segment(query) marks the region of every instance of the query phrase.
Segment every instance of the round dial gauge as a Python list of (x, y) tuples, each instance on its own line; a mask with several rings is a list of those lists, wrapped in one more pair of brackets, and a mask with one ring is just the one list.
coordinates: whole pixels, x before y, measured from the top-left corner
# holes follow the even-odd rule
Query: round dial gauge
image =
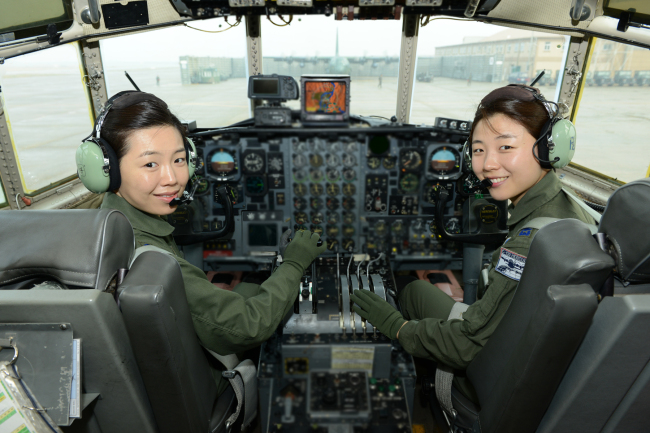
[(456, 149), (447, 146), (436, 149), (432, 154), (430, 160), (430, 166), (429, 168), (430, 172), (436, 175), (443, 176), (449, 175), (460, 170), (460, 155)]
[(210, 169), (214, 172), (223, 175), (225, 175), (235, 171), (237, 167), (234, 157), (231, 153), (223, 150), (219, 150), (211, 155), (209, 159), (210, 163)]
[(343, 247), (346, 251), (353, 250), (355, 246), (355, 244), (354, 240), (350, 239), (344, 239), (342, 245)]
[(294, 184), (293, 186), (293, 190), (295, 196), (300, 197), (304, 196), (307, 192), (307, 187), (303, 184)]
[(319, 167), (323, 165), (323, 157), (319, 154), (311, 154), (309, 158), (310, 165), (315, 168)]
[(294, 152), (299, 153), (304, 153), (308, 151), (308, 147), (307, 143), (297, 141), (299, 142), (294, 142), (293, 145)]
[[(243, 190), (241, 185), (239, 185), (235, 188), (231, 188), (232, 196), (232, 204), (235, 205), (239, 203), (240, 201), (240, 195), (243, 194)], [(218, 188), (223, 185), (220, 185), (216, 184), (215, 187), (214, 201), (218, 203), (220, 203), (218, 196), (217, 188)]]
[(339, 194), (340, 192), (340, 188), (338, 184), (332, 183), (328, 183), (326, 187), (326, 189), (327, 195), (331, 196), (335, 196)]
[(249, 176), (246, 180), (246, 190), (249, 195), (253, 196), (264, 195), (266, 192), (266, 183), (264, 178), (260, 176)]
[(327, 223), (330, 224), (336, 224), (339, 222), (340, 218), (338, 213), (336, 212), (327, 212)]
[(326, 201), (326, 207), (330, 210), (337, 210), (339, 207), (339, 201), (338, 199), (333, 197), (329, 197)]
[(296, 223), (300, 225), (305, 224), (307, 221), (307, 214), (304, 212), (295, 212), (294, 217)]
[(310, 170), (310, 177), (313, 182), (319, 182), (323, 180), (323, 176), (324, 176), (322, 171), (317, 169), (314, 169)]
[(314, 224), (322, 224), (324, 218), (322, 213), (320, 212), (312, 212), (311, 215), (311, 222)]
[(400, 166), (402, 169), (411, 171), (416, 170), (421, 166), (422, 162), (422, 156), (417, 150), (408, 149), (401, 152), (400, 159)]
[(260, 154), (256, 153), (249, 153), (244, 156), (243, 161), (243, 165), (247, 172), (252, 173), (257, 173), (261, 172), (264, 167), (264, 162), (263, 158)]
[(354, 170), (348, 168), (343, 171), (343, 179), (347, 182), (351, 182), (355, 180), (356, 178), (356, 174)]
[(408, 173), (401, 178), (399, 184), (402, 191), (406, 193), (411, 193), (416, 191), (419, 185), (419, 180), (416, 175), (412, 173)]
[(318, 152), (322, 152), (325, 151), (327, 146), (325, 141), (321, 139), (317, 138), (314, 138), (313, 141), (313, 146), (314, 150)]
[(307, 203), (305, 199), (301, 198), (295, 198), (294, 201), (294, 208), (297, 210), (301, 211), (307, 208)]
[(328, 224), (326, 233), (328, 237), (337, 237), (339, 234), (339, 227), (335, 225), (329, 225)]
[(353, 198), (349, 197), (345, 197), (342, 202), (342, 205), (344, 209), (349, 210), (353, 209), (355, 206), (355, 201)]
[(292, 160), (294, 167), (299, 168), (303, 167), (307, 165), (308, 161), (306, 156), (302, 154), (294, 154)]
[(310, 200), (310, 207), (315, 210), (322, 208), (322, 203), (323, 205), (322, 199), (321, 199), (317, 197), (312, 197)]
[(352, 225), (344, 225), (342, 229), (342, 232), (343, 236), (349, 238), (349, 237), (353, 237), (355, 234), (355, 227)]
[(307, 229), (308, 228), (304, 225), (300, 224), (295, 224), (294, 226), (294, 230), (297, 231), (306, 231)]
[(198, 176), (197, 177), (197, 181), (198, 183), (197, 188), (195, 194), (200, 195), (204, 194), (209, 190), (210, 186), (210, 185), (209, 181), (205, 178)]
[(278, 157), (271, 157), (268, 162), (269, 170), (275, 172), (282, 172), (283, 168), (283, 162), (282, 158)]
[(346, 224), (353, 224), (356, 219), (354, 212), (346, 211), (343, 214), (343, 223)]
[(340, 177), (340, 172), (336, 169), (331, 168), (326, 171), (326, 176), (329, 181), (333, 182), (337, 181)]
[(328, 145), (329, 147), (329, 151), (333, 152), (337, 152), (341, 150), (342, 147), (340, 142), (333, 142)]
[(425, 185), (424, 190), (424, 198), (427, 203), (434, 205), (436, 204), (436, 189), (437, 184), (433, 182), (429, 182)]
[(350, 154), (345, 154), (342, 159), (343, 164), (344, 166), (349, 168), (355, 166), (356, 164), (356, 159), (354, 155)]
[(347, 196), (345, 197), (350, 197), (354, 195), (356, 192), (356, 187), (352, 184), (348, 183), (350, 184), (345, 184), (343, 187), (343, 195)]
[(335, 154), (328, 154), (326, 158), (326, 165), (329, 167), (334, 168), (338, 167), (341, 163), (341, 160), (339, 156)]
[(420, 218), (418, 218), (413, 222), (411, 227), (412, 227), (414, 233), (419, 234), (424, 234), (426, 230), (426, 226), (424, 220)]
[(381, 160), (377, 157), (370, 157), (369, 159), (368, 157), (367, 163), (368, 167), (372, 169), (378, 169), (381, 164)]
[(337, 249), (338, 247), (338, 240), (336, 239), (328, 239), (327, 242), (327, 249), (331, 251), (333, 251)]
[(432, 234), (437, 235), (437, 228), (435, 222), (435, 220), (432, 220), (429, 225), (429, 230)]
[(321, 238), (322, 237), (323, 231), (323, 227), (320, 225), (311, 225), (310, 228), (311, 232), (314, 233), (318, 234)]
[(403, 233), (404, 231), (404, 225), (402, 221), (400, 220), (396, 220), (391, 226), (391, 232), (398, 235)]
[(383, 159), (382, 164), (384, 168), (390, 170), (394, 168), (395, 168), (395, 158), (391, 157), (388, 157)]
[(345, 145), (345, 150), (347, 153), (354, 152), (357, 150), (357, 143), (355, 142), (350, 142)]
[(323, 194), (324, 190), (323, 186), (320, 184), (311, 184), (310, 187), (310, 194), (313, 196), (319, 196)]
[(446, 221), (445, 228), (447, 232), (455, 234), (460, 233), (460, 222), (458, 218), (452, 217), (447, 222)]
[(293, 175), (294, 180), (297, 182), (304, 182), (307, 178), (308, 174), (307, 173), (304, 169), (300, 169), (298, 170), (294, 170)]

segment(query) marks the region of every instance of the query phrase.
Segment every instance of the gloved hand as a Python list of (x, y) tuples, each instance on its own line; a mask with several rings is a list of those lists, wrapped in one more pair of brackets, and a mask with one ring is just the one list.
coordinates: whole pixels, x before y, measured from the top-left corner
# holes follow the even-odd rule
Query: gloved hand
[(289, 240), (291, 236), (292, 231), (291, 229), (287, 229), (282, 235), (280, 241), (280, 248), (279, 252), (283, 259), (284, 259), (287, 246), (289, 245)]
[(287, 247), (283, 256), (283, 263), (289, 263), (299, 265), (303, 272), (310, 265), (313, 260), (326, 250), (327, 246), (325, 242), (319, 247), (316, 245), (320, 238), (318, 234), (300, 230), (296, 232), (294, 237)]
[(374, 293), (367, 290), (355, 290), (351, 297), (355, 304), (353, 310), (362, 317), (367, 320), (380, 331), (385, 335), (391, 339), (396, 339), (398, 332), (406, 321), (399, 312), (379, 296)]

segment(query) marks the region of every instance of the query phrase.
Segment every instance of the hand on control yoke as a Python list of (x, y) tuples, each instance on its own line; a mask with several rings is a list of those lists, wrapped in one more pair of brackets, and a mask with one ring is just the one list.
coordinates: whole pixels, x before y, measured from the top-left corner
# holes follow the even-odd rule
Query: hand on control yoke
[[(303, 272), (310, 265), (313, 260), (326, 250), (327, 246), (320, 240), (320, 236), (318, 234), (307, 231), (297, 231), (294, 237), (286, 247), (283, 256), (283, 263), (291, 263), (299, 265)], [(282, 243), (281, 245), (281, 252), (282, 250)]]
[(374, 293), (367, 290), (355, 290), (351, 297), (355, 304), (352, 310), (368, 321), (386, 336), (392, 339), (396, 339), (399, 331), (403, 325), (407, 322), (400, 313), (387, 302), (379, 296)]

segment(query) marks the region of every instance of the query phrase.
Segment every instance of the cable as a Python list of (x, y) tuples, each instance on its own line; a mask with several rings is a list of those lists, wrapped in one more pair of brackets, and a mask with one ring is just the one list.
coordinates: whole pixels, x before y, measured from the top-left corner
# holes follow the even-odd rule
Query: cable
[(208, 33), (219, 33), (224, 32), (233, 28), (234, 27), (238, 26), (241, 22), (241, 17), (237, 19), (236, 23), (231, 25), (228, 21), (227, 17), (225, 17), (224, 20), (229, 27), (223, 30), (213, 31), (206, 30), (193, 27), (190, 26), (185, 23), (183, 23), (184, 26), (190, 29)]
[(433, 18), (432, 19), (430, 15), (426, 16), (422, 16), (420, 22), (420, 27), (424, 27), (425, 26), (431, 21), (445, 19), (449, 20), (464, 21), (475, 21), (471, 19), (465, 19), (449, 17), (441, 17)]
[(284, 20), (284, 18), (280, 15), (278, 15), (279, 19), (285, 24), (278, 24), (276, 23), (271, 19), (269, 14), (267, 12), (267, 20), (277, 27), (282, 27), (289, 26), (293, 19), (293, 15), (290, 15), (290, 17), (288, 21)]
[(384, 253), (382, 252), (376, 259), (369, 261), (367, 267), (366, 274), (370, 281), (370, 268), (371, 264), (377, 261), (382, 259), (384, 257)]

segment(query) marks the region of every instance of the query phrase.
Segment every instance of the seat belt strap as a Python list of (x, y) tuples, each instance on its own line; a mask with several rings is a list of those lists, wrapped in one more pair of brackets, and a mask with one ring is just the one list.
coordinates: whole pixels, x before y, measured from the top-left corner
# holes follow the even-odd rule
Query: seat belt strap
[(563, 191), (571, 198), (596, 221), (597, 224), (600, 224), (601, 219), (602, 215), (595, 210), (590, 207), (581, 199), (575, 195), (575, 193), (566, 187), (562, 187), (562, 191)]
[(221, 355), (203, 346), (211, 355), (225, 366), (226, 370), (222, 372), (222, 376), (228, 380), (234, 390), (237, 400), (237, 406), (236, 410), (226, 421), (226, 428), (229, 429), (235, 422), (238, 418), (243, 406), (244, 414), (242, 429), (248, 426), (253, 420), (257, 413), (257, 399), (258, 401), (256, 367), (249, 358), (241, 362), (235, 354), (225, 355)]
[[(439, 363), (436, 370), (435, 379), (435, 388), (436, 396), (440, 405), (446, 413), (452, 416), (453, 420), (456, 416), (456, 412), (453, 408), (451, 397), (451, 392), (454, 373), (452, 368), (446, 365)], [(467, 304), (456, 302), (451, 310), (447, 320), (463, 320), (462, 315), (470, 306)]]

